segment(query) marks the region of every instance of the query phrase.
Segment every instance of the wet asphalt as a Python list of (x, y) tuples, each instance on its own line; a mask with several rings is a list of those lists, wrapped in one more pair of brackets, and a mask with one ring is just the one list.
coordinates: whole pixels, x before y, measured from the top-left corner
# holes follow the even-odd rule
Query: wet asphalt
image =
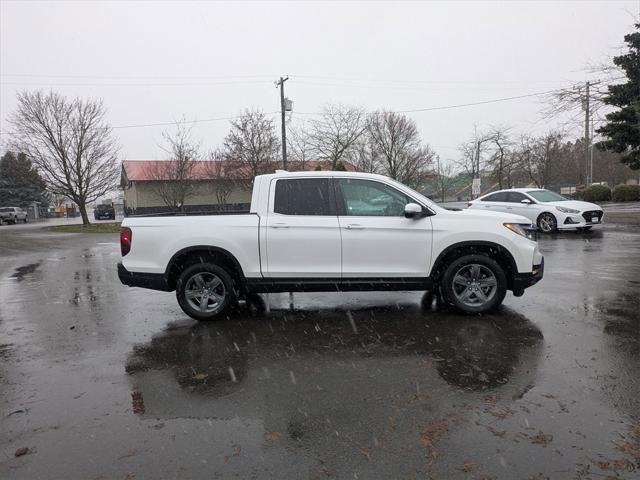
[(541, 237), (540, 246), (546, 261), (545, 279), (517, 299), (509, 293), (501, 310), (489, 315), (471, 317), (454, 314), (424, 300), (421, 293), (295, 294), (292, 311), (286, 294), (260, 296), (241, 306), (229, 319), (201, 325), (182, 314), (173, 294), (124, 287), (118, 281), (115, 267), (119, 254), (116, 235), (54, 234), (37, 225), (0, 229), (0, 479), (310, 478), (565, 479), (640, 478), (640, 226), (610, 224), (589, 233), (566, 233)]

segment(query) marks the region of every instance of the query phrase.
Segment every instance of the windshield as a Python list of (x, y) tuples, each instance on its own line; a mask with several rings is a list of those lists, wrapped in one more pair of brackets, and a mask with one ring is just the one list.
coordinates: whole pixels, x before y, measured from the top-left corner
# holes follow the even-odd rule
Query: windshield
[(566, 201), (570, 200), (552, 191), (544, 190), (536, 190), (532, 191), (529, 191), (526, 193), (536, 200), (540, 202), (549, 202)]

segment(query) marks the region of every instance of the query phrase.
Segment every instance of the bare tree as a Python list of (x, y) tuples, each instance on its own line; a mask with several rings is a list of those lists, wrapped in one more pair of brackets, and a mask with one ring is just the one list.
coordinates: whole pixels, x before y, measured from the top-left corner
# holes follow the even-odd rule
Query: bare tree
[(415, 122), (404, 115), (386, 111), (373, 113), (367, 123), (367, 131), (375, 147), (382, 159), (382, 170), (386, 175), (410, 186), (415, 186), (419, 185), (433, 162), (435, 154), (428, 145), (423, 145)]
[(200, 149), (200, 145), (191, 139), (191, 129), (178, 122), (174, 133), (163, 132), (163, 137), (166, 143), (163, 149), (169, 157), (168, 160), (151, 163), (146, 173), (151, 180), (150, 188), (162, 201), (168, 207), (174, 210), (184, 210), (186, 200), (195, 194), (196, 167)]
[[(462, 143), (459, 147), (461, 155), (459, 159), (456, 163), (463, 171), (467, 175), (472, 178), (480, 178), (481, 174), (485, 167), (486, 161), (485, 154), (489, 149), (491, 138), (489, 134), (478, 133), (476, 128), (474, 132), (474, 137), (466, 142)], [(471, 188), (468, 193), (471, 194)]]
[(290, 126), (288, 130), (287, 137), (288, 150), (290, 159), (297, 162), (297, 167), (304, 172), (305, 168), (306, 162), (312, 159), (313, 153), (313, 148), (309, 133), (303, 124), (295, 126)]
[(210, 160), (205, 163), (205, 177), (210, 180), (209, 184), (211, 192), (215, 195), (216, 201), (219, 206), (223, 206), (228, 203), (229, 196), (233, 191), (236, 186), (236, 178), (232, 177), (231, 173), (237, 171), (240, 166), (237, 162), (223, 159), (224, 155), (220, 148), (210, 153)]
[(371, 136), (365, 133), (360, 137), (351, 150), (348, 156), (348, 161), (360, 170), (369, 173), (380, 173), (382, 170), (382, 158), (380, 152), (376, 147), (375, 143), (372, 141)]
[(329, 104), (324, 107), (320, 119), (310, 121), (310, 142), (318, 159), (330, 161), (333, 170), (340, 160), (349, 156), (366, 127), (364, 111), (360, 108)]
[(18, 94), (17, 110), (10, 115), (9, 122), (15, 133), (13, 143), (18, 151), (25, 152), (29, 158), (37, 167), (45, 181), (48, 191), (55, 195), (61, 195), (69, 198), (78, 205), (84, 225), (90, 224), (86, 209), (88, 204), (116, 188), (119, 177), (118, 146), (110, 128), (105, 120), (106, 110), (101, 100), (68, 99), (60, 94), (53, 92), (23, 92)]
[(494, 151), (487, 164), (493, 171), (498, 183), (499, 189), (503, 189), (503, 183), (506, 177), (508, 186), (511, 187), (511, 180), (510, 175), (514, 158), (510, 153), (509, 129), (498, 127), (494, 127), (488, 136), (494, 147)]
[(588, 82), (589, 89), (587, 93), (587, 83), (572, 85), (571, 87), (558, 89), (544, 95), (542, 99), (545, 105), (542, 111), (543, 115), (548, 118), (554, 118), (567, 113), (577, 115), (576, 117), (570, 117), (569, 122), (582, 121), (584, 109), (587, 98), (589, 99), (590, 116), (595, 118), (604, 105), (603, 100), (606, 95), (608, 81), (598, 81)]
[(555, 130), (539, 138), (523, 137), (521, 141), (520, 152), (521, 165), (527, 174), (529, 178), (539, 189), (548, 186), (553, 178), (554, 169), (556, 169), (560, 159), (561, 144), (563, 135)]
[(231, 121), (231, 130), (224, 140), (223, 149), (223, 155), (225, 160), (235, 161), (240, 163), (243, 176), (248, 184), (252, 186), (255, 176), (268, 172), (273, 167), (273, 161), (278, 158), (280, 147), (280, 141), (276, 133), (273, 120), (266, 117), (262, 111), (256, 110), (246, 110), (242, 116), (235, 120)]
[(455, 182), (454, 172), (454, 168), (452, 164), (443, 162), (437, 154), (435, 157), (435, 172), (436, 176), (435, 185), (438, 194), (442, 203), (445, 201), (448, 190), (452, 187)]

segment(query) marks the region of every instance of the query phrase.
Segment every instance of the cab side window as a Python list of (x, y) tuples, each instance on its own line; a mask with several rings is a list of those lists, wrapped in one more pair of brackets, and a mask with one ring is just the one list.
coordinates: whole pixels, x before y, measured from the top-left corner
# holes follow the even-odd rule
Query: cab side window
[(369, 180), (339, 178), (334, 181), (336, 181), (339, 211), (341, 215), (354, 216), (404, 216), (404, 209), (407, 203), (415, 202), (410, 197), (390, 186), (380, 182)]
[(304, 179), (278, 179), (276, 183), (274, 203), (274, 212), (285, 215), (298, 215), (302, 216), (315, 215), (335, 215), (334, 207), (332, 209), (333, 202), (330, 197), (329, 178), (306, 178)]

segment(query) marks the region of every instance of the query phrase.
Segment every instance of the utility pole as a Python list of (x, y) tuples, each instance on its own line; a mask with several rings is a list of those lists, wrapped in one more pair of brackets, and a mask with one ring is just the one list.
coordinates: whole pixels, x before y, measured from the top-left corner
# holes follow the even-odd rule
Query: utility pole
[(585, 146), (584, 153), (586, 173), (586, 183), (585, 187), (588, 187), (592, 180), (589, 177), (590, 171), (589, 164), (590, 142), (590, 130), (589, 126), (590, 122), (590, 83), (588, 80), (586, 83), (586, 94), (584, 103), (585, 115)]
[(280, 77), (279, 81), (276, 81), (276, 88), (280, 87), (281, 118), (282, 140), (282, 147), (283, 169), (286, 170), (287, 168), (287, 159), (286, 136), (285, 112), (285, 108), (284, 83), (290, 78), (288, 76), (284, 78)]

